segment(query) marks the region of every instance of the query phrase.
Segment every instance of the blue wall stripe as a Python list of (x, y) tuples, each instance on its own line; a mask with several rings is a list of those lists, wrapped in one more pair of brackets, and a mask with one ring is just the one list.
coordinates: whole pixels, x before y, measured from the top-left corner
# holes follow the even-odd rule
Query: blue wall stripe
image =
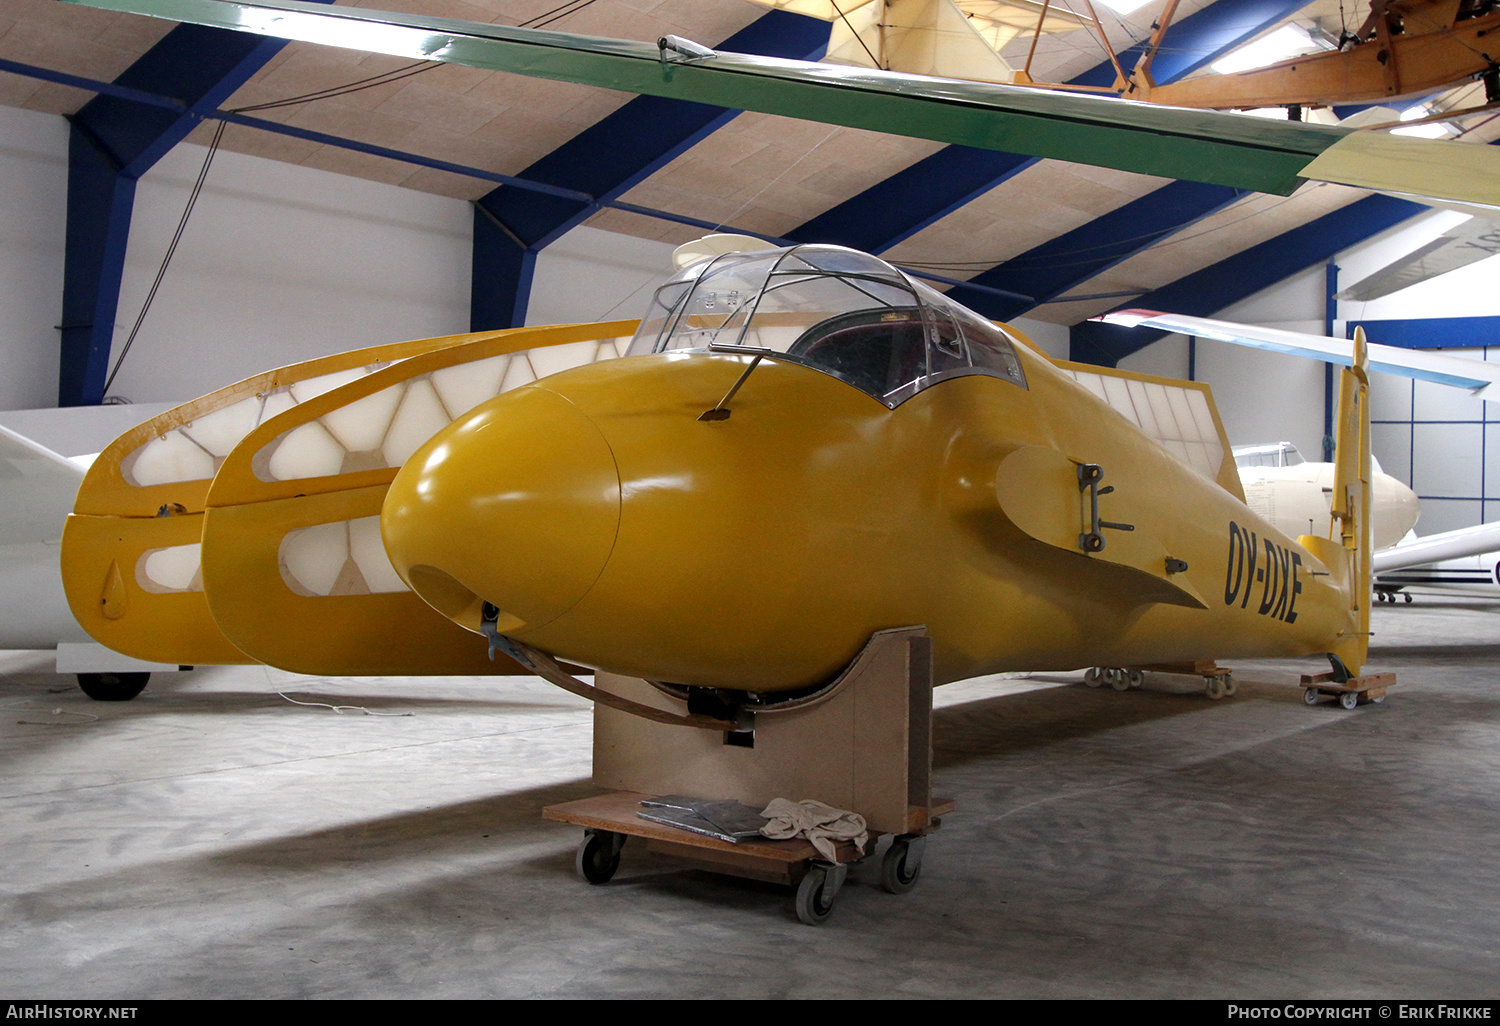
[(1457, 347), (1480, 347), (1500, 344), (1500, 316), (1370, 320), (1348, 321), (1348, 331), (1351, 336), (1355, 327), (1364, 327), (1369, 342), (1415, 349)]

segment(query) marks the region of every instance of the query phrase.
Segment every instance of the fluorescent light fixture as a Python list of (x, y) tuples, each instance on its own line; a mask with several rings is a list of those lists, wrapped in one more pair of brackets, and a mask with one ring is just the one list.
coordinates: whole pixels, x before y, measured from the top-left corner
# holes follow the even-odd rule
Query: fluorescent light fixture
[(240, 23), (252, 32), (325, 45), (362, 50), (406, 58), (439, 59), (453, 41), (453, 36), (424, 29), (324, 15), (243, 8), (238, 10)]
[(1271, 65), (1290, 58), (1323, 49), (1323, 45), (1316, 41), (1302, 28), (1288, 24), (1234, 51), (1210, 65), (1212, 70), (1221, 74), (1231, 74)]
[(1127, 15), (1132, 13), (1149, 3), (1152, 0), (1098, 0), (1102, 5), (1121, 15)]

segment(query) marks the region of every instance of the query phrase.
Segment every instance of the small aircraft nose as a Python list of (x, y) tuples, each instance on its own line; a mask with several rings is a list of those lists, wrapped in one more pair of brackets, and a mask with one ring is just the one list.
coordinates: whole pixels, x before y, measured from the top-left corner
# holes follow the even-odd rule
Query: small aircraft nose
[(478, 631), (483, 602), (498, 607), (497, 630), (520, 635), (556, 619), (581, 600), (602, 573), (614, 545), (620, 517), (620, 484), (613, 454), (596, 425), (570, 402), (548, 389), (531, 386), (508, 392), (480, 406), (438, 433), (409, 459), (390, 486), (382, 512), (382, 534), (391, 563), (420, 597), (460, 625)]

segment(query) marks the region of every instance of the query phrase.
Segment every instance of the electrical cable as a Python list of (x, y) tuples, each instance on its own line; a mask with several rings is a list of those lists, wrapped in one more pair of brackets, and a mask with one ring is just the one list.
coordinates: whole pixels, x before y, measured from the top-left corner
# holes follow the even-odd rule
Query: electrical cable
[(217, 125), (205, 159), (176, 230), (144, 302), (115, 364), (105, 381), (102, 391), (106, 394), (119, 372), (140, 330), (156, 296), (196, 203), (201, 193), (210, 167), (217, 152), (227, 124), (221, 121)]
[[(207, 174), (220, 145), (227, 123), (221, 120), (217, 125), (204, 162), (189, 197), (188, 202), (146, 298), (116, 361), (105, 382), (103, 392), (108, 392), (133, 344), (153, 303), (203, 187)], [(442, 66), (440, 62), (420, 61), (403, 67), (342, 85), (265, 103), (229, 109), (227, 113), (257, 112), (342, 96), (402, 80)], [(523, 23), (518, 27), (543, 27), (586, 8), (597, 0), (566, 0), (568, 1)]]
[(398, 712), (388, 712), (372, 710), (364, 706), (348, 705), (336, 705), (327, 703), (299, 701), (278, 690), (277, 695), (290, 703), (298, 706), (326, 708), (340, 714), (346, 710), (355, 710), (369, 716), (402, 717), (410, 717), (416, 715), (411, 711)]
[(377, 86), (392, 83), (440, 67), (440, 62), (419, 61), (399, 69), (341, 85), (280, 100), (228, 109), (229, 113), (241, 114), (263, 111), (346, 95)]

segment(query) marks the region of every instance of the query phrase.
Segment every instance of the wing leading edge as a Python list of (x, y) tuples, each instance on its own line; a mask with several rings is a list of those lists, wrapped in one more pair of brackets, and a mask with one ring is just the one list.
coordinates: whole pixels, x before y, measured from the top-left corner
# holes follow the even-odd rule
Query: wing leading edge
[(1500, 154), (1495, 148), (1160, 106), (1127, 100), (706, 50), (701, 54), (638, 42), (284, 0), (64, 0), (86, 6), (284, 38), (444, 62), (922, 138), (1285, 195), (1309, 179), (1500, 208)]

